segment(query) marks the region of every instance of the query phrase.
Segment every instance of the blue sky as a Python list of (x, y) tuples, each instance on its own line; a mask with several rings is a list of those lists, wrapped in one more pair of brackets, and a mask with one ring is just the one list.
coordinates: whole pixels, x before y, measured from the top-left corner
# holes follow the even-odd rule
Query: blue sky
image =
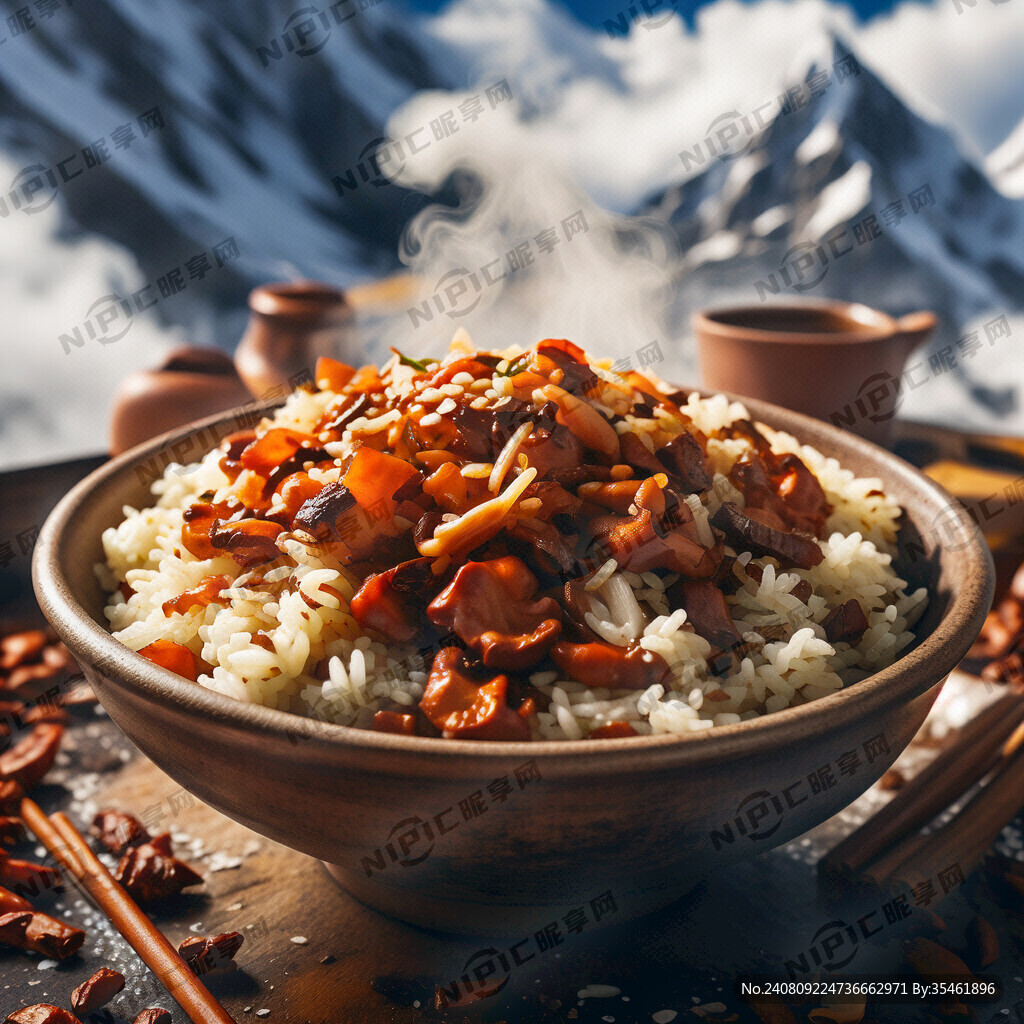
[[(641, 0), (554, 0), (558, 4), (571, 10), (582, 21), (599, 27), (607, 20), (618, 20), (619, 16), (633, 8), (641, 11)], [(694, 11), (714, 0), (647, 0), (650, 5), (659, 4), (657, 10), (677, 9), (691, 24)], [(847, 0), (847, 6), (851, 7), (861, 19), (867, 20), (874, 15), (891, 9), (896, 4), (888, 0)], [(448, 0), (411, 0), (412, 6), (424, 11), (435, 11), (445, 6)]]

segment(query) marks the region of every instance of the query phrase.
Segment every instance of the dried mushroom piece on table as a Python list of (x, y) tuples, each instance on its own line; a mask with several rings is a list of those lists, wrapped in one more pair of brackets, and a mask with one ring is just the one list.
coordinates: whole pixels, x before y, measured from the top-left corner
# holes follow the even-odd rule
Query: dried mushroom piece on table
[(88, 980), (77, 987), (72, 993), (71, 1002), (74, 1011), (84, 1014), (90, 1013), (103, 1006), (125, 987), (125, 979), (122, 974), (107, 967), (100, 967)]

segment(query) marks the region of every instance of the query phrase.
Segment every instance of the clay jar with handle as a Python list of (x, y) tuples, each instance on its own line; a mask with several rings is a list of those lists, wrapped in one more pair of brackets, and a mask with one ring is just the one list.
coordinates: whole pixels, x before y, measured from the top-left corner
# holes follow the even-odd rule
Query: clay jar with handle
[(264, 397), (278, 387), (288, 391), (302, 379), (312, 379), (316, 359), (320, 356), (343, 356), (352, 329), (353, 313), (342, 291), (327, 284), (311, 281), (290, 283), (269, 283), (258, 287), (249, 294), (250, 320), (235, 353), (235, 367), (253, 396)]
[(892, 423), (905, 392), (901, 376), (909, 354), (931, 334), (937, 324), (935, 314), (922, 310), (897, 319), (859, 303), (827, 302), (745, 306), (700, 311), (692, 321), (698, 342), (703, 386), (709, 390), (726, 391), (771, 402), (811, 415), (884, 445), (891, 435)]

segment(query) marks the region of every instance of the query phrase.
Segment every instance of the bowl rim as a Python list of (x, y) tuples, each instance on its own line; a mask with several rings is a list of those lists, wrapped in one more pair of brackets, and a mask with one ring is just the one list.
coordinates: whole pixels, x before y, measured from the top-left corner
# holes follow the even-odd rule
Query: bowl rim
[[(444, 764), (463, 758), (506, 762), (513, 757), (579, 767), (597, 748), (581, 740), (483, 741), (412, 737), (351, 727), (231, 698), (191, 683), (143, 658), (117, 640), (72, 595), (60, 564), (67, 527), (82, 507), (111, 480), (185, 438), (226, 424), (242, 412), (271, 412), (281, 401), (238, 406), (168, 431), (111, 459), (76, 484), (49, 513), (37, 538), (32, 563), (33, 586), (43, 614), (75, 656), (87, 666), (139, 690), (146, 701), (188, 713), (200, 713), (212, 721), (256, 735), (312, 743), (303, 749), (344, 748), (394, 756), (414, 755)], [(783, 709), (746, 721), (685, 734), (665, 734), (600, 740), (600, 764), (621, 768), (654, 756), (678, 764), (724, 760), (777, 752), (779, 745), (855, 719), (866, 719), (886, 706), (910, 702), (940, 683), (966, 654), (979, 633), (992, 600), (994, 580), (993, 558), (973, 518), (944, 488), (886, 449), (824, 422), (766, 402), (725, 393), (728, 399), (743, 402), (752, 418), (800, 438), (802, 433), (820, 434), (813, 446), (819, 448), (822, 440), (870, 458), (888, 478), (898, 477), (942, 503), (944, 528), (964, 539), (958, 553), (967, 563), (951, 591), (949, 605), (935, 629), (891, 665), (843, 689), (800, 706)], [(684, 387), (705, 397), (719, 392)]]

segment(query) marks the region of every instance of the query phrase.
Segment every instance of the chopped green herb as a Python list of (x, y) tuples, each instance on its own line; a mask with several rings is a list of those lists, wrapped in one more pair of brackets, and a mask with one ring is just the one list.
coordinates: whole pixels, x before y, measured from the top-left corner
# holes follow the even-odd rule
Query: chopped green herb
[(531, 357), (530, 353), (526, 353), (511, 361), (503, 373), (496, 373), (497, 376), (511, 377), (515, 376), (523, 370), (529, 363)]
[(426, 372), (431, 364), (438, 364), (440, 360), (430, 358), (419, 361), (413, 359), (405, 355), (393, 347), (392, 350), (399, 358), (400, 364), (411, 367), (421, 372)]

